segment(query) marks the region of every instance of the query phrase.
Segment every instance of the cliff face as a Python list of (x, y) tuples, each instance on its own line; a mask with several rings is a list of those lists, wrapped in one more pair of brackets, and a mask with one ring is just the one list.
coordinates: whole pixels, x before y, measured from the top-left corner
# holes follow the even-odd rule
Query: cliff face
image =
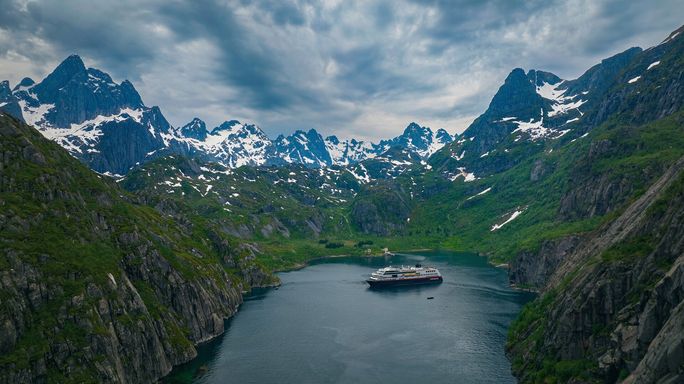
[(405, 229), (410, 212), (410, 201), (405, 192), (399, 187), (385, 183), (372, 186), (361, 190), (357, 199), (354, 200), (351, 209), (351, 220), (358, 228), (362, 233), (366, 234), (370, 233), (385, 236), (401, 234)]
[(525, 309), (510, 329), (508, 348), (516, 375), (525, 383), (539, 382), (676, 383), (684, 382), (684, 303), (684, 159), (680, 140), (684, 134), (682, 65), (683, 40), (671, 39), (682, 30), (675, 32), (662, 44), (635, 55), (593, 110), (588, 111), (585, 121), (591, 143), (585, 147), (577, 162), (566, 169), (568, 182), (559, 201), (556, 217), (558, 223), (599, 223), (593, 231), (547, 239), (539, 248), (519, 253), (511, 266), (511, 280), (514, 284), (535, 287), (541, 291), (540, 297)]
[(6, 116), (0, 116), (0, 267), (0, 383), (33, 382), (87, 382), (136, 383), (153, 382), (169, 372), (173, 365), (187, 361), (197, 355), (193, 345), (223, 333), (224, 319), (234, 314), (242, 300), (241, 291), (255, 285), (272, 283), (272, 279), (257, 266), (251, 256), (220, 232), (194, 225), (183, 225), (151, 208), (137, 205), (118, 186), (88, 170), (55, 144), (44, 139), (37, 131)]
[[(556, 267), (544, 268), (545, 262), (530, 274), (526, 261), (529, 255), (523, 255), (516, 264), (514, 275), (517, 279), (543, 286), (542, 298), (522, 316), (512, 328), (509, 349), (514, 360), (514, 369), (524, 382), (537, 382), (543, 377), (575, 378), (589, 380), (592, 376), (607, 382), (646, 383), (674, 383), (684, 381), (684, 336), (682, 332), (684, 288), (684, 158), (681, 158), (617, 218), (573, 247), (565, 247), (560, 244), (577, 243), (575, 238), (562, 239), (549, 247), (542, 247), (537, 257), (556, 261)], [(575, 364), (571, 370), (568, 364)]]

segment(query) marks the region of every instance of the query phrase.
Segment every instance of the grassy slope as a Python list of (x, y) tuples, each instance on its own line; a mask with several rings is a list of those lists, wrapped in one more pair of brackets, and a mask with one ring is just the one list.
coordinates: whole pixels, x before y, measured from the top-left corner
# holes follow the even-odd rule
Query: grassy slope
[[(89, 306), (74, 307), (68, 304), (73, 298), (83, 294), (91, 284), (107, 286), (109, 272), (118, 277), (123, 259), (134, 252), (119, 241), (121, 234), (137, 233), (150, 242), (187, 281), (214, 275), (219, 284), (231, 284), (219, 276), (218, 271), (225, 271), (235, 278), (232, 284), (238, 284), (240, 280), (234, 270), (223, 268), (220, 258), (207, 236), (207, 228), (197, 224), (189, 228), (181, 228), (177, 222), (148, 206), (133, 204), (130, 196), (107, 178), (98, 176), (68, 154), (56, 144), (45, 139), (36, 131), (4, 116), (0, 116), (0, 124), (12, 126), (20, 134), (0, 136), (0, 152), (10, 155), (0, 171), (4, 184), (0, 184), (0, 250), (0, 270), (7, 271), (20, 260), (20, 265), (28, 265), (40, 274), (42, 283), (50, 292), (48, 302), (24, 314), (27, 328), (21, 333), (12, 351), (0, 355), (0, 366), (24, 367), (47, 352), (54, 341), (68, 341), (74, 348), (69, 361), (82, 360), (80, 346), (86, 345), (92, 332), (106, 332), (106, 327), (88, 310)], [(58, 382), (72, 381), (79, 382), (89, 381), (94, 368), (86, 364), (65, 377), (61, 367), (48, 366), (48, 378)], [(151, 315), (167, 311), (144, 281), (133, 281)], [(182, 329), (168, 322), (167, 330), (179, 350), (191, 346)], [(16, 299), (11, 292), (0, 290), (0, 312), (12, 314)], [(79, 317), (89, 319), (96, 324), (94, 330), (89, 330), (70, 319)], [(43, 161), (32, 161), (23, 156), (27, 148), (39, 154)], [(81, 313), (68, 313), (68, 318), (60, 320), (56, 315), (65, 309), (85, 311)], [(136, 319), (124, 314), (120, 322), (134, 326)]]
[[(684, 153), (684, 139), (679, 126), (684, 114), (679, 113), (649, 124), (634, 126), (614, 118), (580, 138), (552, 141), (537, 149), (536, 154), (506, 171), (467, 183), (459, 179), (453, 182), (443, 179), (437, 170), (408, 172), (393, 181), (414, 194), (410, 219), (402, 235), (381, 237), (360, 233), (353, 223), (350, 212), (356, 190), (342, 186), (335, 186), (341, 192), (336, 195), (316, 184), (310, 170), (296, 170), (297, 175), (290, 176), (291, 169), (253, 171), (241, 168), (234, 175), (203, 181), (195, 177), (181, 181), (183, 194), (158, 192), (154, 187), (179, 175), (168, 167), (181, 159), (164, 159), (148, 165), (130, 176), (124, 183), (125, 187), (158, 199), (172, 200), (195, 220), (236, 225), (253, 223), (255, 217), (267, 224), (263, 209), (268, 204), (278, 208), (271, 214), (283, 222), (291, 221), (289, 237), (274, 235), (265, 236), (258, 231), (248, 240), (259, 243), (264, 252), (260, 258), (268, 268), (283, 269), (299, 265), (309, 259), (326, 255), (359, 254), (366, 251), (354, 246), (360, 241), (372, 241), (371, 251), (378, 252), (384, 247), (395, 249), (442, 248), (485, 253), (496, 262), (507, 262), (521, 250), (536, 250), (543, 241), (574, 233), (590, 231), (613, 218), (616, 213), (576, 220), (562, 220), (558, 218), (561, 197), (579, 183), (605, 174), (627, 179), (634, 185), (633, 200), (646, 188), (650, 180), (644, 174), (644, 169), (662, 170)], [(613, 145), (612, 151), (595, 159), (588, 159), (591, 144), (608, 139)], [(315, 237), (303, 223), (308, 217), (323, 217), (323, 231)], [(531, 181), (530, 172), (538, 159), (551, 171), (539, 181)], [(491, 231), (492, 226), (506, 220), (511, 212), (525, 208), (519, 217), (496, 231)], [(296, 178), (298, 183), (272, 184), (275, 173), (279, 179)], [(241, 195), (229, 206), (222, 202), (226, 196), (236, 192)], [(342, 243), (341, 248), (327, 248), (319, 239)], [(193, 182), (201, 192), (211, 183), (213, 194), (205, 195), (190, 186)], [(487, 194), (473, 196), (487, 188), (492, 188)]]

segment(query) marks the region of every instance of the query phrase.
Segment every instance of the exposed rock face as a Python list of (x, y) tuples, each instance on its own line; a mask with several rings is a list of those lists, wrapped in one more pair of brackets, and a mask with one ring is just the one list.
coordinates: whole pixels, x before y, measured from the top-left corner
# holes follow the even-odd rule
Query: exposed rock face
[[(79, 56), (73, 54), (59, 64), (49, 75), (38, 83), (26, 78), (12, 90), (7, 81), (0, 83), (0, 110), (27, 122), (40, 130), (46, 137), (59, 143), (73, 155), (98, 172), (125, 175), (131, 168), (165, 155), (174, 154), (194, 156), (207, 161), (213, 161), (229, 167), (299, 164), (313, 168), (352, 164), (381, 154), (393, 146), (399, 146), (427, 158), (454, 138), (442, 128), (436, 131), (411, 123), (401, 135), (377, 144), (352, 139), (342, 142), (333, 136), (324, 139), (314, 128), (307, 131), (298, 130), (290, 135), (271, 140), (258, 126), (229, 119), (210, 131), (199, 117), (181, 127), (172, 129), (158, 107), (147, 107), (129, 80), (116, 84), (108, 74), (93, 68), (87, 68)], [(126, 141), (121, 138), (133, 136)]]
[[(563, 240), (543, 247), (538, 255), (521, 254), (512, 270), (512, 280), (543, 287), (544, 296), (549, 302), (541, 310), (544, 314), (532, 322), (523, 337), (510, 345), (513, 356), (527, 355), (524, 364), (515, 368), (524, 383), (530, 380), (529, 373), (539, 369), (542, 359), (550, 356), (561, 361), (586, 361), (596, 374), (607, 382), (614, 382), (627, 376), (626, 383), (674, 383), (684, 381), (684, 355), (682, 351), (682, 308), (684, 297), (684, 157), (674, 165), (616, 219), (597, 233), (580, 241)], [(522, 341), (534, 331), (542, 333), (540, 343), (527, 344)], [(541, 257), (541, 265), (535, 265), (528, 260)]]
[(361, 232), (384, 236), (402, 233), (406, 226), (410, 211), (409, 199), (405, 196), (404, 192), (394, 185), (388, 184), (378, 184), (361, 191), (358, 198), (353, 202), (351, 215), (353, 223), (359, 228)]
[(55, 104), (55, 108), (45, 117), (50, 124), (59, 127), (67, 127), (73, 123), (77, 124), (100, 115), (106, 116), (118, 113), (122, 109), (127, 108), (136, 109), (143, 106), (141, 98), (130, 82), (125, 81), (118, 85), (113, 82), (110, 76), (96, 69), (87, 69), (79, 56), (73, 55), (66, 59), (49, 75), (32, 89), (39, 103)]
[(15, 117), (23, 122), (23, 116), (20, 105), (18, 103), (18, 99), (13, 95), (8, 81), (4, 81), (0, 82), (0, 112), (6, 113), (10, 115)]
[[(634, 63), (635, 58), (642, 52), (640, 48), (633, 48), (604, 60), (573, 80), (563, 80), (552, 73), (536, 70), (525, 71), (520, 68), (513, 69), (491, 101), (486, 111), (467, 128), (459, 139), (448, 145), (429, 161), (435, 167), (450, 169), (452, 175), (455, 169), (464, 168), (478, 176), (495, 174), (511, 168), (537, 154), (544, 147), (527, 145), (526, 142), (552, 142), (566, 135), (575, 136), (602, 122), (619, 107), (614, 107), (597, 117), (594, 111), (598, 105), (606, 102), (605, 95), (614, 93), (611, 87), (624, 76), (621, 72)], [(633, 95), (630, 89), (625, 94)]]
[(603, 174), (593, 179), (580, 183), (565, 195), (562, 198), (559, 210), (560, 217), (567, 220), (582, 218), (588, 218), (596, 216), (601, 216), (611, 211), (622, 204), (632, 191), (632, 185), (628, 180), (619, 178), (617, 180), (613, 175), (607, 174)]
[[(88, 170), (55, 144), (46, 140), (36, 131), (6, 116), (0, 116), (0, 287), (0, 383), (66, 381), (82, 382), (133, 383), (152, 383), (169, 372), (173, 366), (196, 356), (195, 344), (208, 340), (224, 331), (224, 319), (233, 315), (242, 301), (241, 291), (254, 285), (273, 284), (273, 279), (254, 264), (254, 253), (244, 252), (218, 233), (212, 238), (197, 238), (182, 224), (188, 220), (172, 220), (129, 202), (115, 184), (104, 180)], [(228, 274), (232, 269), (244, 278), (238, 279)]]
[(544, 287), (549, 278), (556, 270), (559, 265), (569, 254), (573, 252), (583, 239), (578, 236), (569, 236), (558, 239), (545, 241), (538, 252), (533, 252), (525, 251), (520, 253), (511, 265), (511, 269), (509, 275), (510, 282), (515, 286), (525, 286), (537, 289)]
[(202, 141), (206, 140), (208, 132), (206, 126), (205, 122), (195, 117), (192, 121), (180, 128), (180, 133), (182, 136)]

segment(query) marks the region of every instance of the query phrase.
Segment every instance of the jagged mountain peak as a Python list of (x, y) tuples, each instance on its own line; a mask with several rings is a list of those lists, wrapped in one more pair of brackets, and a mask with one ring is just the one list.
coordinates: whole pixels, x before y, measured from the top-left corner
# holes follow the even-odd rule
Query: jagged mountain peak
[[(2, 110), (20, 118), (23, 111), (29, 123), (36, 126), (48, 137), (56, 141), (97, 170), (121, 174), (126, 173), (131, 166), (168, 153), (180, 153), (222, 163), (229, 166), (296, 163), (311, 167), (352, 164), (383, 153), (392, 145), (397, 145), (426, 157), (453, 138), (445, 131), (435, 132), (414, 122), (408, 125), (401, 136), (377, 144), (353, 139), (341, 140), (335, 136), (324, 137), (314, 128), (296, 131), (272, 140), (256, 125), (228, 119), (214, 128), (209, 128), (198, 117), (174, 130), (166, 120), (158, 107), (146, 107), (132, 83), (125, 79), (118, 85), (107, 72), (94, 68), (87, 68), (79, 55), (66, 57), (45, 79), (37, 83), (26, 77), (11, 93), (12, 97), (5, 101)], [(115, 154), (124, 145), (125, 137), (136, 137), (136, 151), (125, 156)]]
[(132, 84), (128, 81), (124, 81), (120, 84), (116, 84), (109, 74), (94, 68), (86, 68), (81, 58), (75, 54), (68, 57), (63, 61), (48, 75), (38, 83), (34, 84), (33, 80), (26, 78), (15, 88), (14, 93), (22, 105), (22, 110), (27, 119), (31, 124), (54, 128), (68, 128), (75, 124), (82, 124), (99, 116), (112, 116), (125, 109), (140, 109), (145, 107), (140, 96)]
[(316, 129), (312, 128), (311, 128), (307, 131), (299, 129), (294, 132), (291, 136), (294, 137), (298, 137), (316, 140), (321, 140), (323, 139), (322, 135), (320, 135)]
[(660, 43), (663, 44), (668, 43), (675, 39), (676, 38), (681, 36), (684, 31), (684, 25), (683, 25), (669, 34), (667, 38), (666, 38)]
[(223, 122), (211, 130), (211, 134), (213, 135), (218, 133), (222, 131), (229, 131), (233, 129), (235, 127), (241, 125), (241, 123), (237, 120), (228, 120)]
[(24, 121), (23, 115), (18, 100), (13, 94), (12, 90), (10, 89), (10, 85), (9, 81), (5, 80), (0, 83), (0, 112), (9, 114), (9, 115), (13, 116), (21, 121)]
[(340, 140), (334, 135), (330, 135), (325, 138), (325, 141), (330, 143), (334, 145), (338, 145), (340, 142)]
[(237, 138), (246, 138), (250, 136), (254, 136), (264, 140), (269, 140), (267, 136), (260, 127), (254, 124), (241, 123), (239, 120), (227, 120), (211, 130), (209, 134), (215, 136), (220, 136), (234, 139)]
[(435, 138), (436, 138), (442, 142), (452, 141), (455, 138), (447, 132), (444, 128), (439, 128), (435, 133)]
[(555, 84), (559, 83), (564, 80), (559, 77), (553, 73), (539, 70), (530, 69), (527, 74), (528, 79), (537, 87), (541, 87), (545, 84)]
[(68, 83), (76, 77), (80, 77), (82, 82), (87, 80), (87, 70), (84, 63), (78, 55), (71, 55), (63, 61), (42, 81), (34, 86), (33, 90), (41, 102), (46, 102), (50, 103), (54, 102), (57, 97), (57, 93)]
[(432, 136), (432, 132), (431, 128), (421, 126), (415, 122), (411, 122), (405, 129), (402, 135), (409, 139), (420, 140), (426, 138), (424, 137)]
[(428, 129), (430, 128), (420, 126), (419, 124), (415, 122), (412, 122), (408, 124), (404, 131), (404, 132), (418, 130), (423, 130)]
[(79, 55), (73, 54), (62, 61), (56, 68), (53, 73), (59, 74), (63, 73), (72, 75), (86, 71), (86, 67), (83, 61)]
[(24, 77), (12, 90), (14, 92), (19, 91), (23, 89), (33, 87), (31, 86), (35, 85), (35, 81), (32, 79), (28, 77)]
[(507, 76), (504, 81), (504, 85), (507, 84), (511, 84), (519, 82), (522, 84), (523, 83), (528, 79), (524, 69), (519, 67), (515, 67), (517, 68), (512, 69)]
[(426, 158), (430, 156), (446, 144), (452, 142), (454, 138), (444, 130), (438, 134), (428, 127), (422, 126), (415, 122), (411, 122), (405, 129), (401, 135), (389, 140), (384, 140), (380, 142), (378, 146), (382, 149), (381, 152), (385, 152), (391, 147), (397, 147), (404, 148), (417, 153), (421, 157)]
[(199, 118), (195, 117), (193, 120), (182, 127), (179, 130), (180, 135), (184, 137), (198, 140), (203, 141), (206, 139), (208, 132), (206, 127), (206, 123)]
[(6, 96), (11, 94), (12, 92), (10, 88), (10, 84), (8, 80), (4, 80), (0, 82), (0, 98), (6, 97)]

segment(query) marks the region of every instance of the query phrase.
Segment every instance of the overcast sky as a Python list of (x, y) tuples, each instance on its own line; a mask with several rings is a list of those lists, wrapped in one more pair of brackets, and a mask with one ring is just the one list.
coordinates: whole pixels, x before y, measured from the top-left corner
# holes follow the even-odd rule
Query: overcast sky
[(234, 119), (257, 123), (271, 136), (299, 129), (315, 128), (324, 134), (371, 139), (395, 136), (410, 122), (460, 133), (483, 110), (512, 67), (544, 69), (570, 80), (604, 58), (633, 46), (651, 47), (684, 23), (684, 5), (681, 0), (620, 1), (576, 0), (489, 1), (481, 0), (431, 1), (427, 0), (225, 1), (142, 1), (122, 0), (52, 1), (0, 0), (0, 79), (9, 79), (13, 85), (25, 75), (40, 80), (68, 55), (76, 52), (88, 65), (110, 73), (116, 81), (131, 79), (147, 105), (159, 105), (172, 125), (182, 125), (197, 115), (212, 127), (224, 120)]

